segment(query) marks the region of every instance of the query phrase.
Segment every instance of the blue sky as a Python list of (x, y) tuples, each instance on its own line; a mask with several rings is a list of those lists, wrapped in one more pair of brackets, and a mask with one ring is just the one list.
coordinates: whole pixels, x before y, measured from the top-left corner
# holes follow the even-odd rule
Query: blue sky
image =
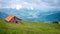
[(19, 9), (23, 8), (32, 9), (36, 8), (36, 9), (49, 8), (60, 8), (60, 0), (0, 0), (0, 8), (8, 8)]

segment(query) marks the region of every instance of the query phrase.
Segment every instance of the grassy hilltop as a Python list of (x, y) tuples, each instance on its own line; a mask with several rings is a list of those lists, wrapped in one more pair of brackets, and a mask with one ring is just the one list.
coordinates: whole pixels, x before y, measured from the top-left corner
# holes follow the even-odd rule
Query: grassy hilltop
[(22, 21), (22, 24), (9, 23), (5, 22), (5, 20), (1, 18), (0, 19), (0, 34), (60, 34), (60, 24), (52, 24), (44, 23), (34, 22)]

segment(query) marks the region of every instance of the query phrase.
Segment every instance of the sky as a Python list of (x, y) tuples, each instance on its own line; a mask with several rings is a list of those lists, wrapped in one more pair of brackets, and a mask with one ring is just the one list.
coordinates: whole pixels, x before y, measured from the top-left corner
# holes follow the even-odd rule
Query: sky
[(32, 9), (33, 10), (34, 9), (38, 9), (51, 8), (60, 8), (60, 0), (0, 0), (0, 8), (11, 8), (19, 10), (19, 9), (23, 8)]

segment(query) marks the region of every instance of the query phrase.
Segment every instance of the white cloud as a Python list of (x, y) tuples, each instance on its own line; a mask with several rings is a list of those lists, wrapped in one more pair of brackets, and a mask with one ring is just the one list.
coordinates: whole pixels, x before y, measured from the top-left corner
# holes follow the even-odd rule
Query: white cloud
[(22, 8), (22, 5), (18, 4), (9, 4), (3, 8), (8, 8), (17, 9), (18, 10)]
[(30, 4), (28, 2), (24, 2), (24, 4)]
[(18, 4), (19, 5), (15, 5), (15, 8), (18, 10), (22, 8), (22, 6)]
[(32, 10), (35, 8), (31, 7), (30, 6), (31, 10)]
[[(57, 6), (58, 2), (57, 4), (58, 0), (22, 0), (24, 1), (20, 0), (12, 0), (10, 1), (12, 2), (8, 3), (7, 2), (9, 1), (5, 0), (6, 1), (5, 4), (6, 2), (7, 4), (8, 5), (4, 4), (6, 9), (7, 8), (12, 8), (19, 9), (23, 8), (32, 9), (33, 10), (35, 8), (41, 9), (50, 8), (55, 8), (59, 6)], [(52, 6), (53, 4), (54, 6)], [(3, 0), (0, 0), (1, 1)], [(1, 4), (2, 4), (2, 3), (1, 2)], [(57, 5), (55, 5), (55, 4), (56, 4)]]

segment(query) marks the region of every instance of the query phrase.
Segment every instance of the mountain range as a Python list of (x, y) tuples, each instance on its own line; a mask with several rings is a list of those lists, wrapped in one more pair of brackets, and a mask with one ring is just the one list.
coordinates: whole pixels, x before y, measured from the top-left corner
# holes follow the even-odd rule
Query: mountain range
[(13, 15), (23, 20), (33, 21), (37, 21), (40, 22), (40, 21), (44, 22), (48, 21), (46, 22), (55, 21), (60, 21), (60, 10), (58, 9), (46, 9), (40, 10), (36, 9), (32, 10), (28, 9), (22, 9), (18, 10), (9, 8), (10, 9), (5, 8), (4, 9), (0, 9), (0, 18), (5, 18), (9, 15)]

